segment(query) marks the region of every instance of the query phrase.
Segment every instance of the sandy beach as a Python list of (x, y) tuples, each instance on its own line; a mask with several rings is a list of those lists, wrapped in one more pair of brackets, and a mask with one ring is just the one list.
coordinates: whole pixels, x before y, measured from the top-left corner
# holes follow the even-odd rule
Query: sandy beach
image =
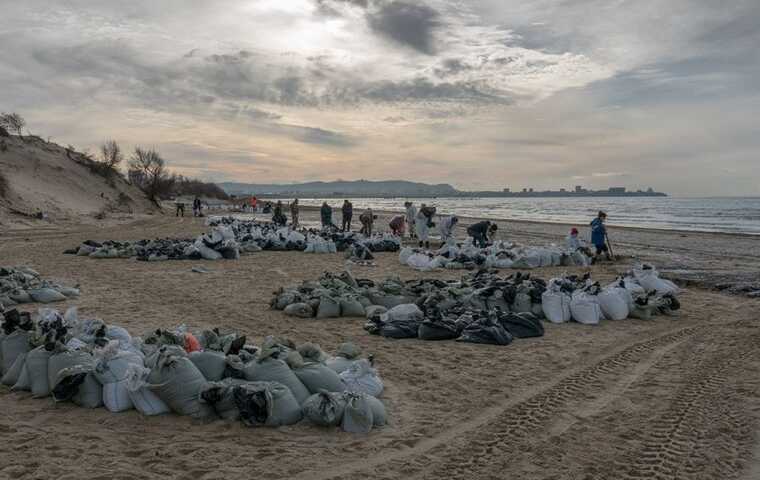
[[(132, 239), (194, 235), (207, 230), (201, 219), (146, 216), (127, 224), (69, 225), (41, 230), (5, 230), (0, 238), (0, 265), (29, 265), (47, 277), (81, 286), (83, 295), (76, 303), (82, 316), (100, 318), (139, 334), (158, 327), (187, 326), (238, 330), (259, 342), (268, 334), (285, 335), (297, 342), (314, 341), (329, 351), (345, 340), (354, 342), (373, 355), (386, 386), (384, 397), (391, 423), (365, 437), (300, 424), (277, 429), (251, 429), (221, 422), (202, 424), (175, 415), (147, 418), (134, 411), (116, 415), (101, 409), (91, 411), (0, 389), (1, 429), (6, 446), (0, 454), (0, 478), (129, 479), (303, 478), (477, 478), (576, 479), (647, 478), (674, 479), (757, 479), (760, 469), (757, 431), (760, 424), (760, 331), (757, 327), (758, 299), (727, 295), (692, 284), (681, 296), (682, 312), (678, 317), (603, 323), (595, 328), (578, 324), (546, 325), (546, 336), (497, 347), (450, 342), (394, 341), (366, 334), (362, 319), (308, 320), (291, 318), (268, 308), (273, 290), (346, 267), (342, 255), (308, 255), (296, 252), (264, 252), (243, 256), (239, 261), (146, 263), (127, 259), (97, 260), (61, 254), (86, 239)], [(726, 235), (616, 229), (611, 232), (620, 254), (654, 262), (665, 271), (697, 271), (697, 276), (753, 274), (760, 263), (759, 238)], [(419, 273), (398, 264), (397, 253), (378, 254), (375, 267), (351, 267), (357, 277), (379, 279), (396, 273), (404, 279), (424, 277), (454, 278), (463, 272)], [(566, 226), (509, 222), (500, 230), (503, 237), (526, 243), (544, 243), (561, 239)], [(611, 280), (634, 261), (628, 260), (591, 267), (595, 278)], [(534, 269), (533, 274), (547, 279), (568, 269)], [(191, 273), (195, 264), (203, 264), (211, 273)], [(304, 221), (316, 221), (314, 212), (303, 212)]]

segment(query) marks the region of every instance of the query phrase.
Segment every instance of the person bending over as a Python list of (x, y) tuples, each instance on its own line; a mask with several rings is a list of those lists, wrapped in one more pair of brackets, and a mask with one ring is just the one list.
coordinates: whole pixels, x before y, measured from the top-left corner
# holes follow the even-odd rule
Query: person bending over
[(373, 228), (373, 224), (376, 217), (373, 213), (372, 209), (368, 208), (366, 211), (361, 214), (359, 218), (362, 225), (360, 232), (361, 233), (368, 237), (372, 235)]
[(397, 215), (390, 221), (389, 225), (391, 229), (392, 234), (400, 237), (404, 235), (406, 226), (406, 217), (403, 215)]
[(489, 221), (482, 221), (472, 225), (467, 229), (467, 233), (473, 238), (473, 245), (479, 246), (481, 248), (485, 248), (489, 243), (489, 237), (493, 237), (498, 229), (496, 224)]
[(419, 242), (419, 247), (430, 248), (429, 237), (430, 228), (436, 226), (432, 220), (436, 213), (436, 207), (428, 207), (424, 204), (422, 204), (415, 217), (415, 229)]
[(454, 232), (455, 228), (458, 224), (458, 217), (454, 216), (447, 216), (449, 217), (444, 217), (440, 220), (439, 231), (440, 229), (441, 240), (442, 246), (448, 244), (454, 237)]

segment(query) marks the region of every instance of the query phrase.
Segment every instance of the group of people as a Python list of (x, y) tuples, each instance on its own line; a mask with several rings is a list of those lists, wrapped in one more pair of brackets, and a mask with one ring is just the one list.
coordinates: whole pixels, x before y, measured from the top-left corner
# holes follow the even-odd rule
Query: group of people
[[(203, 216), (202, 210), (203, 208), (203, 203), (200, 198), (196, 196), (193, 201), (193, 216), (196, 217)], [(185, 205), (183, 200), (178, 198), (175, 202), (176, 210), (175, 214), (178, 218), (180, 216), (184, 217)]]
[[(439, 216), (437, 225), (434, 220), (437, 214), (437, 207), (421, 204), (419, 210), (412, 202), (408, 201), (404, 203), (405, 213), (392, 217), (389, 223), (390, 230), (393, 235), (406, 237), (417, 240), (419, 247), (430, 248), (430, 230), (438, 226), (442, 246), (455, 240), (455, 231), (460, 219), (455, 215)], [(608, 259), (612, 258), (607, 236), (606, 225), (607, 214), (601, 210), (591, 224), (591, 243), (595, 249), (595, 253), (580, 239), (578, 228), (572, 228), (566, 239), (566, 248), (572, 251), (580, 250), (588, 256), (599, 258), (602, 254)], [(339, 228), (333, 221), (333, 209), (325, 200), (320, 209), (321, 228), (345, 232), (351, 232), (354, 206), (349, 200), (344, 200), (341, 209), (341, 224)], [(485, 220), (470, 225), (466, 230), (474, 245), (483, 248), (492, 243), (499, 227), (495, 222)], [(375, 221), (379, 218), (370, 207), (359, 215), (360, 233), (369, 236), (373, 234)], [(273, 213), (272, 222), (283, 227), (288, 223), (283, 202), (278, 200), (274, 206), (269, 202), (265, 213)], [(295, 198), (289, 205), (291, 224), (294, 228), (299, 226), (299, 201)], [(194, 204), (194, 213), (201, 211), (200, 200), (196, 197)], [(252, 196), (250, 206), (255, 210), (257, 206), (257, 198)]]

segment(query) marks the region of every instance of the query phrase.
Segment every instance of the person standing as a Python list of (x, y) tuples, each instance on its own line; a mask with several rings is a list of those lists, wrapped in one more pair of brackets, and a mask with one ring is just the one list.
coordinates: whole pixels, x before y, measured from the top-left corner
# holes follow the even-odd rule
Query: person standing
[(258, 203), (257, 198), (256, 196), (252, 196), (250, 200), (250, 206), (252, 210), (252, 213), (256, 213), (257, 211), (257, 205)]
[(275, 205), (273, 217), (272, 219), (274, 224), (280, 226), (285, 226), (287, 223), (287, 219), (283, 213), (283, 205), (281, 200), (278, 200)]
[(410, 238), (415, 238), (415, 222), (417, 214), (417, 210), (412, 202), (407, 201), (404, 205), (405, 207), (406, 220), (408, 232)]
[(350, 232), (351, 228), (351, 224), (353, 212), (353, 207), (352, 203), (345, 199), (342, 208), (342, 232)]
[(369, 208), (361, 214), (359, 218), (362, 225), (360, 232), (361, 233), (368, 237), (372, 235), (373, 225), (375, 217), (373, 212), (371, 208)]
[(454, 237), (454, 230), (458, 223), (458, 217), (454, 216), (446, 216), (448, 217), (443, 217), (440, 221), (439, 229), (441, 237), (442, 246), (448, 244)]
[(290, 205), (290, 210), (292, 221), (292, 228), (298, 228), (299, 224), (299, 202), (297, 198), (292, 201)]
[(599, 257), (603, 252), (608, 260), (611, 260), (611, 258), (607, 244), (607, 232), (605, 223), (608, 215), (603, 211), (599, 211), (597, 217), (590, 222), (591, 230), (591, 240), (596, 249), (596, 257)]
[(428, 207), (424, 204), (422, 204), (415, 217), (415, 229), (419, 242), (419, 247), (430, 248), (429, 237), (429, 229), (434, 226), (432, 219), (436, 212), (436, 207)]
[(472, 225), (467, 229), (467, 233), (473, 238), (473, 244), (480, 248), (484, 248), (488, 245), (489, 237), (494, 236), (499, 227), (496, 224), (489, 221), (482, 221)]
[(320, 211), (321, 220), (322, 228), (324, 229), (329, 227), (333, 227), (332, 216), (332, 206), (331, 208), (325, 200), (322, 205)]
[(201, 216), (202, 206), (200, 198), (196, 196), (193, 201), (193, 214), (196, 218), (197, 217)]
[(176, 216), (178, 217), (180, 216), (184, 217), (184, 209), (185, 205), (181, 198), (177, 198), (175, 202), (176, 206)]

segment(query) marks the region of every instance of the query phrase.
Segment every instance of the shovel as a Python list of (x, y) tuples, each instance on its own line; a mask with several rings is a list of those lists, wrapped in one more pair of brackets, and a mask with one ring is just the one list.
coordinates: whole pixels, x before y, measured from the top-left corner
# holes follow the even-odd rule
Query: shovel
[(607, 234), (605, 232), (605, 238), (608, 248), (610, 256), (611, 259), (614, 260), (614, 255), (611, 243)]

